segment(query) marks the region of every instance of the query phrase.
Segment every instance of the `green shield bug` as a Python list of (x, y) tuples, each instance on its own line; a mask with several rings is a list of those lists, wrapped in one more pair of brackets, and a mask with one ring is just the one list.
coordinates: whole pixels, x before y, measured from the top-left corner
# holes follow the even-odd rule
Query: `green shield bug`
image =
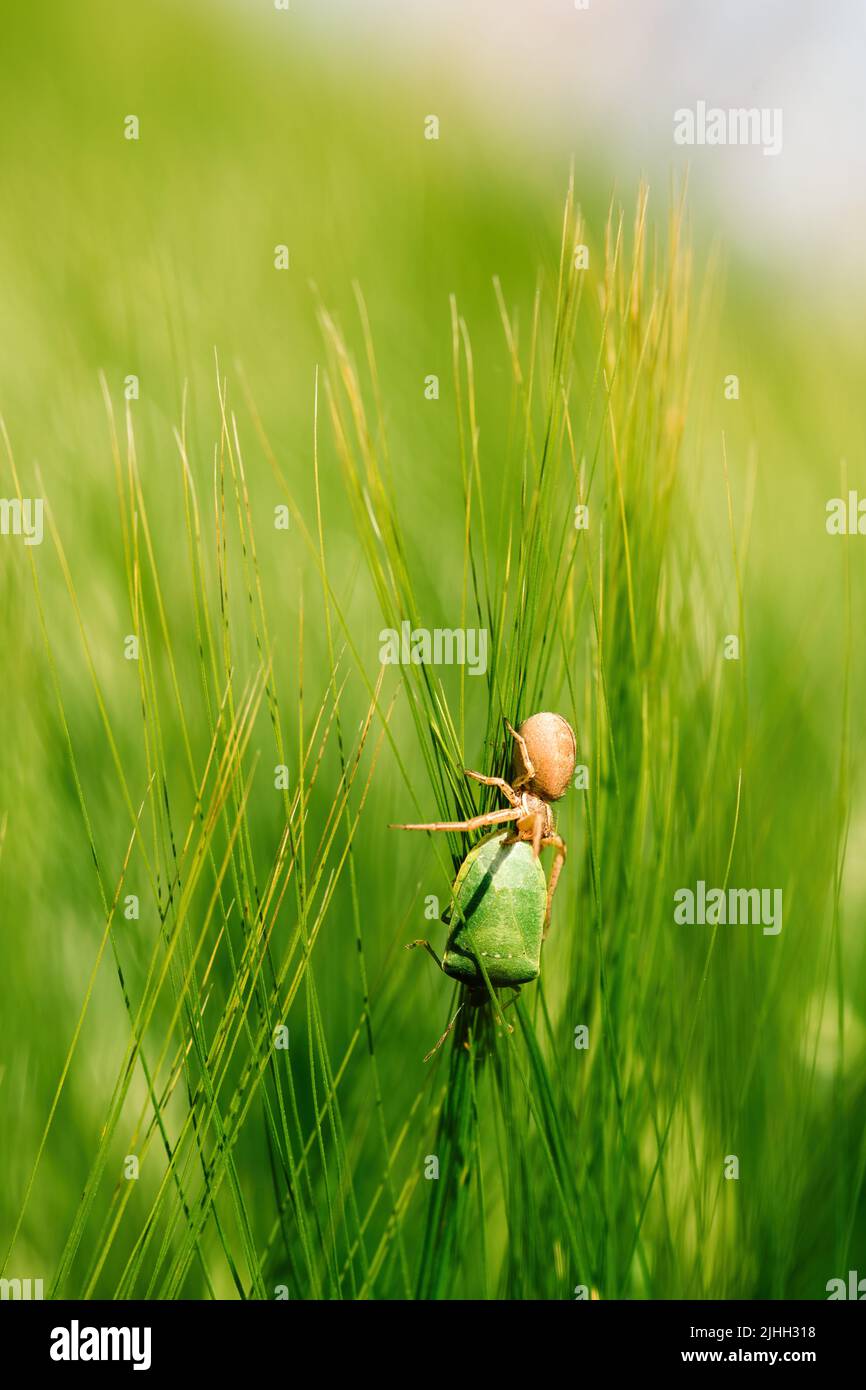
[[(549, 928), (552, 900), (566, 855), (566, 844), (556, 832), (550, 803), (560, 799), (569, 786), (576, 760), (576, 739), (570, 724), (559, 714), (544, 712), (530, 716), (517, 730), (505, 723), (514, 741), (510, 782), (465, 769), (466, 776), (500, 790), (510, 806), (462, 821), (396, 825), (391, 829), (468, 831), (513, 823), (509, 829), (492, 833), (473, 847), (459, 871), (452, 892), (451, 928), (442, 961), (427, 940), (411, 942), (410, 947), (424, 947), (444, 972), (470, 987), (473, 1002), (482, 1002), (490, 988), (517, 987), (539, 977), (541, 946)], [(555, 856), (548, 884), (538, 857), (544, 847), (554, 848)]]
[(492, 987), (517, 986), (534, 980), (539, 974), (547, 891), (544, 872), (529, 843), (509, 841), (508, 832), (494, 832), (474, 847), (462, 864), (452, 890), (451, 929), (442, 962), (444, 972), (470, 986), (485, 988), (484, 970)]

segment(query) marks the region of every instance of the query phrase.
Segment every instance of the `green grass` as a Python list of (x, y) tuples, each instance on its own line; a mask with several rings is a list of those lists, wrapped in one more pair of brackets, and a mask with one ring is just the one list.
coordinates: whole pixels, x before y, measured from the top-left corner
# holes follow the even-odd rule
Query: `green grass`
[[(385, 110), (333, 63), (316, 83), (291, 49), (238, 50), (195, 16), (138, 18), (137, 44), (170, 60), (129, 94), (140, 51), (99, 67), (114, 32), (109, 7), (91, 3), (95, 53), (68, 15), (58, 36), (41, 10), (11, 40), (38, 128), (11, 158), (3, 263), (18, 336), (0, 360), (1, 494), (47, 498), (46, 544), (0, 546), (5, 751), (0, 767), (0, 963), (5, 981), (0, 1088), (3, 1159), (0, 1254), (4, 1277), (43, 1277), (52, 1294), (89, 1297), (570, 1298), (579, 1284), (603, 1297), (822, 1297), (827, 1280), (864, 1260), (864, 888), (844, 860), (849, 839), (860, 845), (861, 579), (851, 546), (823, 533), (823, 499), (846, 491), (836, 459), (862, 442), (846, 391), (863, 354), (828, 317), (803, 334), (782, 295), (692, 244), (684, 194), (639, 190), (623, 212), (590, 170), (576, 170), (562, 214), (563, 169), (550, 165), (525, 186), (495, 164), (455, 101), (465, 141), (423, 149), (411, 94), (396, 89)], [(430, 894), (442, 907), (472, 836), (399, 836), (388, 822), (462, 817), (498, 803), (462, 769), (506, 770), (504, 722), (556, 708), (575, 728), (589, 783), (560, 802), (557, 824), (569, 847), (538, 983), (474, 1009), (408, 940), (446, 930), (424, 916)], [(457, 667), (379, 667), (380, 631), (406, 620), (428, 627), (484, 627), (490, 639), (484, 678)], [(672, 895), (700, 878), (709, 884), (783, 888), (785, 928), (676, 926)], [(63, 159), (45, 153), (68, 82), (98, 71), (62, 132)], [(116, 118), (141, 107), (143, 141), (124, 149)], [(405, 170), (403, 202), (387, 206), (393, 159)], [(291, 242), (292, 272), (272, 270), (273, 244)], [(743, 399), (726, 403), (720, 382), (739, 369)], [(183, 37), (199, 46), (195, 72), (176, 59)], [(123, 400), (127, 372), (141, 374), (141, 400)], [(422, 1061), (456, 1013), (455, 1028), (430, 1063)], [(740, 635), (740, 661), (722, 657), (728, 633)], [(424, 399), (424, 376), (436, 372), (440, 399)], [(575, 268), (575, 244), (589, 245), (589, 269)]]

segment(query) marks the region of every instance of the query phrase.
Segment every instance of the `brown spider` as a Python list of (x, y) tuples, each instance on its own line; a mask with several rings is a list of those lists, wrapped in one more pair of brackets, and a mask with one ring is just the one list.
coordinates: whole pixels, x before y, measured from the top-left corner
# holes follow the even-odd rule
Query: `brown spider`
[(485, 785), (497, 787), (510, 803), (509, 808), (491, 812), (462, 821), (396, 825), (388, 827), (412, 830), (467, 831), (514, 821), (515, 830), (504, 843), (531, 842), (536, 859), (543, 847), (554, 847), (556, 853), (548, 885), (544, 932), (545, 938), (549, 927), (552, 900), (567, 852), (565, 843), (556, 832), (551, 805), (565, 794), (574, 771), (576, 756), (576, 739), (572, 728), (562, 716), (548, 711), (529, 716), (516, 731), (506, 719), (506, 726), (514, 741), (511, 770), (511, 783), (464, 768), (465, 775)]

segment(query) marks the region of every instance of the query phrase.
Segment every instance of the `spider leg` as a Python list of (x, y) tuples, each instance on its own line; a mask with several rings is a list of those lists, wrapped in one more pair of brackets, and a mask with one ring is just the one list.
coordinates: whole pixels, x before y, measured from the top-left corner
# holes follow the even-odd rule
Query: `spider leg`
[(482, 784), (497, 787), (513, 806), (519, 806), (520, 798), (511, 786), (501, 777), (488, 776), (464, 768), (464, 774)]
[(469, 831), (490, 825), (495, 825), (518, 819), (521, 813), (520, 808), (511, 808), (480, 815), (464, 821), (425, 823), (421, 824), (391, 824), (389, 828), (412, 830), (439, 831)]
[(519, 840), (532, 843), (534, 857), (538, 858), (544, 840), (545, 818), (543, 814), (538, 812), (533, 812), (523, 817), (518, 821), (514, 835), (508, 838), (507, 844)]
[(552, 847), (557, 851), (551, 871), (548, 887), (546, 911), (543, 932), (543, 940), (547, 936), (550, 924), (551, 909), (553, 897), (563, 865), (567, 855), (567, 848), (565, 843), (559, 835), (551, 834), (542, 839), (542, 847)]
[(535, 771), (525, 740), (512, 726), (506, 718), (505, 722), (506, 727), (518, 746), (524, 763), (524, 772), (514, 779), (514, 786), (516, 790), (530, 781), (535, 777)]
[(542, 837), (544, 826), (544, 817), (540, 814), (536, 814), (534, 820), (532, 838), (533, 853), (536, 860), (539, 856), (542, 842)]

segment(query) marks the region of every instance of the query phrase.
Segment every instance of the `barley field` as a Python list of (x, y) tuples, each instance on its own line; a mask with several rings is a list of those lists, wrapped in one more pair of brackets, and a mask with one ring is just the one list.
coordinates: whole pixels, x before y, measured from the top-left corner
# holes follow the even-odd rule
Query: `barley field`
[[(540, 1299), (825, 1298), (827, 1282), (866, 1262), (866, 1030), (863, 569), (857, 534), (833, 534), (826, 503), (864, 487), (862, 279), (839, 300), (822, 291), (822, 259), (766, 272), (715, 226), (672, 143), (667, 176), (626, 177), (597, 145), (529, 155), (481, 115), (453, 74), (380, 55), (387, 77), (317, 27), (303, 7), (82, 3), (26, 6), (4, 17), (0, 334), (0, 651), (0, 1262), (4, 1279), (43, 1279), (47, 1297), (122, 1299)], [(508, 776), (512, 725), (549, 709), (576, 731), (576, 774), (554, 813), (568, 849), (537, 982), (474, 996), (406, 944), (424, 936), (441, 956), (454, 876), (479, 833), (403, 834), (392, 823), (464, 820), (505, 804), (463, 770)], [(403, 633), (452, 634), (423, 661), (407, 659)]]

